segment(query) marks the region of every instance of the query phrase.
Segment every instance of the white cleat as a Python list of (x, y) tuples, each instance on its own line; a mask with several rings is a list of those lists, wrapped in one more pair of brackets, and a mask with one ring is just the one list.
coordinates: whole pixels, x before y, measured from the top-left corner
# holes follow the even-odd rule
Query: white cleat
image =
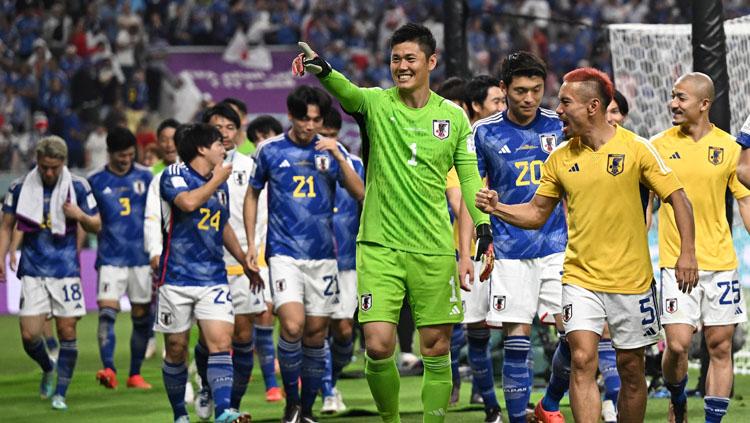
[(605, 423), (617, 423), (617, 412), (614, 404), (612, 400), (606, 400), (602, 402), (602, 413), (601, 411), (602, 418)]
[(185, 389), (185, 393), (184, 400), (186, 404), (191, 403), (194, 401), (195, 397), (195, 392), (191, 382), (190, 384), (189, 380), (186, 384)]
[(213, 414), (214, 408), (213, 400), (209, 389), (201, 389), (195, 399), (194, 405), (197, 416), (202, 420), (209, 420)]
[(347, 408), (343, 400), (342, 394), (335, 388), (334, 387), (334, 391), (337, 404), (337, 412), (340, 412), (338, 413), (344, 412)]
[(337, 399), (335, 395), (324, 397), (323, 402), (323, 406), (321, 409), (321, 414), (333, 414), (337, 412), (338, 408)]

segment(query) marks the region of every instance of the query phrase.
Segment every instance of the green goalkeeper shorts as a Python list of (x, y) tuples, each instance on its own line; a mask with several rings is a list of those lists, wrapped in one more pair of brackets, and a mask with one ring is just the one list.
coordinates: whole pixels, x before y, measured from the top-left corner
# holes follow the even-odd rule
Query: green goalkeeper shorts
[(405, 294), (410, 304), (416, 327), (443, 324), (463, 322), (463, 311), (455, 256), (418, 254), (397, 250), (371, 243), (358, 243), (356, 253), (359, 306), (358, 318), (360, 323), (381, 321), (397, 324)]

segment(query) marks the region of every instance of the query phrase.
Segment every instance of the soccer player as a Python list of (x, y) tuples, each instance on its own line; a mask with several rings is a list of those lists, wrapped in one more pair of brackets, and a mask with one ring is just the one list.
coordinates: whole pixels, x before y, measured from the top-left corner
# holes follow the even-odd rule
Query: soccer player
[[(256, 167), (246, 194), (244, 213), (247, 239), (255, 239), (256, 216), (260, 191), (268, 184), (268, 228), (266, 258), (268, 263), (275, 312), (280, 320), (280, 335), (278, 343), (278, 356), (286, 397), (286, 406), (282, 422), (314, 422), (312, 408), (324, 374), (326, 356), (324, 347), (330, 316), (334, 313), (339, 291), (338, 273), (334, 249), (333, 214), (336, 186), (339, 181), (355, 199), (360, 200), (364, 195), (363, 183), (350, 163), (347, 152), (333, 139), (317, 137), (324, 118), (331, 106), (331, 99), (323, 90), (301, 85), (287, 96), (287, 107), (291, 128), (287, 133), (264, 142), (256, 153)], [(250, 244), (247, 255), (248, 265), (257, 266), (257, 251), (254, 244)], [(300, 399), (298, 383), (301, 372), (302, 394)]]
[[(362, 89), (355, 86), (302, 43), (304, 53), (293, 61), (293, 73), (311, 72), (316, 75), (324, 87), (336, 97), (346, 111), (360, 114), (366, 123), (370, 142), (367, 168), (368, 182), (357, 246), (359, 321), (363, 326), (366, 348), (366, 378), (382, 419), (387, 422), (399, 422), (399, 376), (394, 358), (395, 330), (404, 296), (408, 296), (420, 338), (420, 346), (424, 368), (422, 395), (425, 422), (444, 422), (452, 385), (449, 352), (452, 327), (463, 320), (459, 286), (465, 284), (458, 276), (452, 232), (445, 200), (446, 175), (454, 164), (460, 179), (464, 200), (471, 199), (481, 187), (468, 119), (461, 108), (430, 91), (429, 78), (437, 63), (435, 39), (427, 27), (409, 22), (396, 30), (390, 40), (390, 70), (395, 87), (388, 89)], [(483, 255), (491, 243), (489, 220), (471, 204), (466, 204), (477, 227), (478, 255)]]
[(746, 187), (750, 187), (750, 114), (742, 127), (740, 133), (737, 138), (737, 142), (741, 145), (742, 149), (737, 170), (737, 174), (738, 178)]
[(571, 351), (570, 399), (575, 422), (599, 422), (601, 404), (595, 379), (597, 367), (597, 349), (604, 323), (609, 324), (623, 388), (619, 395), (619, 422), (641, 422), (645, 419), (646, 387), (644, 372), (644, 346), (655, 343), (659, 338), (660, 325), (639, 185), (643, 183), (674, 208), (681, 246), (676, 265), (676, 279), (680, 287), (693, 286), (697, 280), (697, 266), (694, 247), (694, 226), (690, 203), (676, 176), (664, 163), (648, 142), (622, 127), (613, 127), (606, 122), (606, 107), (613, 96), (613, 86), (607, 75), (593, 68), (580, 68), (566, 74), (559, 92), (560, 103), (556, 111), (563, 123), (563, 134), (570, 140), (553, 151), (542, 167), (540, 186), (530, 202), (509, 205), (498, 202), (498, 192), (484, 188), (476, 197), (477, 206), (517, 227), (536, 230), (544, 225), (564, 194), (567, 204), (568, 240), (563, 268), (562, 317)]
[(733, 382), (732, 339), (737, 324), (745, 322), (747, 317), (739, 283), (738, 264), (726, 215), (725, 194), (728, 188), (744, 209), (750, 206), (750, 191), (737, 180), (735, 172), (741, 149), (733, 137), (712, 124), (708, 117), (714, 98), (714, 85), (709, 76), (698, 72), (683, 74), (674, 84), (670, 104), (673, 127), (653, 137), (651, 143), (680, 179), (691, 199), (696, 223), (696, 253), (700, 278), (696, 286), (678, 288), (675, 266), (680, 252), (680, 239), (677, 230), (673, 208), (667, 203), (659, 209), (659, 258), (661, 270), (661, 298), (662, 320), (667, 340), (662, 363), (665, 385), (671, 394), (670, 421), (687, 422), (687, 399), (686, 394), (688, 353), (693, 333), (702, 326), (710, 359), (704, 400), (705, 422), (720, 422), (727, 411)]
[[(230, 399), (233, 383), (233, 371), (230, 351), (234, 320), (234, 315), (230, 291), (228, 287), (222, 246), (226, 247), (241, 264), (245, 258), (233, 229), (228, 224), (230, 195), (226, 182), (233, 172), (231, 163), (223, 163), (225, 155), (221, 132), (208, 124), (193, 124), (178, 128), (178, 152), (184, 163), (170, 165), (161, 177), (161, 198), (169, 205), (164, 211), (163, 229), (166, 233), (164, 249), (160, 261), (160, 281), (157, 317), (154, 329), (165, 334), (166, 354), (163, 367), (163, 380), (174, 415), (174, 420), (181, 423), (189, 421), (184, 399), (188, 373), (186, 363), (189, 332), (193, 319), (197, 320), (208, 351), (207, 377), (215, 405), (215, 422), (248, 422), (250, 417), (230, 408)], [(243, 266), (253, 288), (258, 289), (263, 282)]]
[(227, 105), (233, 109), (236, 114), (240, 117), (240, 125), (237, 127), (236, 138), (233, 143), (237, 146), (236, 151), (245, 155), (250, 156), (256, 151), (256, 145), (250, 138), (246, 137), (246, 128), (248, 127), (247, 108), (246, 103), (234, 97), (228, 97), (219, 102), (222, 104)]
[[(56, 136), (41, 138), (36, 148), (36, 165), (30, 172), (12, 183), (2, 207), (3, 213), (0, 229), (0, 257), (5, 258), (14, 227), (22, 231), (21, 258), (17, 274), (21, 281), (20, 327), (24, 350), (41, 367), (43, 374), (40, 386), (40, 396), (44, 399), (51, 397), (52, 409), (67, 410), (65, 397), (77, 360), (76, 327), (78, 319), (86, 313), (76, 245), (78, 223), (88, 232), (97, 233), (101, 228), (101, 220), (97, 210), (96, 201), (85, 179), (72, 175), (65, 164), (68, 151), (64, 140)], [(55, 318), (60, 347), (57, 363), (57, 386), (53, 385), (55, 365), (46, 352), (42, 335), (44, 323), (49, 313)], [(0, 267), (0, 281), (5, 281), (5, 265)]]
[[(533, 384), (533, 366), (527, 364), (533, 361), (530, 338), (532, 322), (537, 313), (542, 321), (555, 324), (560, 334), (552, 365), (552, 375), (545, 395), (533, 412), (541, 422), (560, 422), (564, 420), (558, 406), (569, 385), (570, 353), (560, 315), (562, 291), (561, 279), (562, 265), (567, 238), (567, 227), (562, 206), (556, 204), (545, 224), (537, 230), (521, 229), (496, 217), (492, 217), (496, 261), (486, 297), (474, 307), (476, 319), (486, 319), (492, 326), (502, 326), (505, 334), (504, 348), (503, 383), (506, 405), (511, 422), (525, 422), (527, 405)], [(501, 85), (507, 94), (508, 110), (474, 123), (474, 142), (476, 146), (480, 175), (487, 176), (490, 189), (497, 192), (504, 204), (522, 204), (532, 199), (541, 181), (543, 163), (563, 139), (562, 123), (554, 112), (540, 107), (547, 75), (546, 65), (536, 55), (521, 51), (510, 54), (501, 64)], [(484, 289), (475, 284), (474, 289)]]
[(103, 368), (97, 372), (96, 379), (106, 388), (115, 389), (118, 385), (114, 360), (115, 344), (115, 323), (119, 307), (120, 297), (127, 293), (131, 306), (132, 331), (130, 340), (131, 356), (129, 375), (126, 383), (129, 388), (150, 389), (151, 385), (144, 380), (140, 372), (153, 323), (150, 310), (152, 296), (149, 259), (144, 249), (144, 222), (147, 188), (152, 178), (150, 170), (134, 162), (136, 151), (136, 138), (127, 128), (119, 127), (110, 130), (106, 138), (109, 160), (107, 164), (88, 175), (88, 180), (100, 211), (103, 229), (98, 233), (97, 253), (98, 289), (97, 302), (99, 310), (98, 341)]
[[(328, 352), (326, 374), (323, 379), (322, 392), (324, 402), (321, 412), (327, 414), (345, 411), (346, 407), (341, 394), (336, 388), (336, 383), (343, 368), (351, 362), (354, 347), (353, 338), (354, 314), (357, 308), (357, 277), (355, 268), (356, 256), (356, 236), (359, 229), (360, 203), (349, 194), (340, 183), (336, 188), (333, 224), (336, 247), (336, 256), (338, 272), (338, 303), (331, 319), (332, 341)], [(322, 127), (318, 133), (322, 137), (338, 140), (342, 124), (341, 114), (332, 106), (323, 119)], [(351, 162), (360, 179), (364, 181), (364, 166), (360, 157), (350, 154)]]
[(609, 104), (606, 111), (606, 118), (609, 125), (622, 125), (629, 113), (629, 105), (627, 100), (621, 92), (615, 89), (612, 101)]

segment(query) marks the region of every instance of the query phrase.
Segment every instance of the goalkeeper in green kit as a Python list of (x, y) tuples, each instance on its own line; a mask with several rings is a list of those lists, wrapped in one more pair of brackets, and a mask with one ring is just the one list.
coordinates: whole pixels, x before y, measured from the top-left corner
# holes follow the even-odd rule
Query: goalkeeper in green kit
[(473, 199), (482, 186), (469, 122), (463, 110), (430, 90), (429, 77), (437, 62), (435, 38), (425, 26), (409, 23), (396, 30), (391, 38), (390, 68), (395, 87), (388, 89), (373, 88), (365, 89), (355, 86), (310, 49), (305, 43), (299, 43), (304, 52), (294, 59), (291, 69), (295, 75), (313, 73), (330, 93), (338, 99), (344, 109), (363, 118), (370, 144), (366, 175), (366, 191), (357, 243), (356, 264), (358, 282), (359, 320), (363, 327), (366, 347), (366, 378), (381, 417), (386, 422), (399, 422), (399, 375), (394, 357), (396, 325), (404, 296), (408, 297), (420, 336), (420, 346), (424, 367), (422, 394), (425, 422), (444, 422), (452, 386), (449, 352), (452, 326), (463, 321), (463, 312), (459, 288), (469, 289), (469, 280), (473, 280), (473, 268), (457, 269), (453, 236), (445, 195), (447, 173), (454, 165), (460, 178), (462, 194), (476, 228), (477, 242), (477, 259), (483, 256), (488, 266), (492, 264), (492, 237), (488, 217), (475, 207)]

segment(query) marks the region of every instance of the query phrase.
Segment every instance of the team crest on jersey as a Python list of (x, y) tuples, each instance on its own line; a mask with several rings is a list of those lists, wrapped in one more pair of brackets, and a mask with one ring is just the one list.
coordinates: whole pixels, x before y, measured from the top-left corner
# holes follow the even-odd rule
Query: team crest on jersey
[(506, 296), (494, 295), (493, 298), (492, 305), (494, 310), (497, 311), (501, 311), (505, 309), (506, 305)]
[(451, 125), (449, 120), (433, 120), (433, 135), (440, 140), (444, 140), (450, 136)]
[(330, 160), (328, 155), (315, 155), (315, 166), (318, 171), (325, 172), (329, 170), (330, 168)]
[(285, 290), (286, 286), (285, 279), (280, 279), (275, 281), (275, 287), (277, 292), (282, 292)]
[(667, 298), (665, 302), (665, 310), (669, 313), (671, 314), (676, 312), (678, 308), (678, 302), (677, 298)]
[(723, 162), (724, 148), (709, 146), (708, 153), (708, 161), (714, 165), (718, 165)]
[(245, 185), (248, 181), (247, 171), (243, 170), (239, 170), (241, 171), (233, 171), (233, 177), (236, 184), (241, 186)]
[(170, 312), (164, 312), (160, 313), (160, 320), (163, 326), (169, 326), (171, 325), (173, 320), (172, 317), (172, 313)]
[(136, 194), (140, 195), (146, 192), (146, 184), (141, 180), (136, 180), (133, 184), (133, 190)]
[(568, 322), (572, 317), (572, 304), (568, 304), (563, 307), (563, 311), (562, 316), (564, 322)]
[(360, 309), (363, 311), (367, 311), (372, 308), (372, 294), (368, 294), (361, 295), (360, 302)]
[(540, 143), (542, 150), (549, 154), (556, 148), (557, 144), (557, 139), (556, 134), (540, 134), (539, 139), (540, 137)]
[(624, 162), (625, 154), (608, 154), (607, 167), (607, 172), (614, 176), (616, 176), (622, 173), (624, 169)]
[(217, 198), (219, 202), (222, 206), (226, 206), (227, 204), (227, 195), (225, 191), (221, 190), (217, 191)]

